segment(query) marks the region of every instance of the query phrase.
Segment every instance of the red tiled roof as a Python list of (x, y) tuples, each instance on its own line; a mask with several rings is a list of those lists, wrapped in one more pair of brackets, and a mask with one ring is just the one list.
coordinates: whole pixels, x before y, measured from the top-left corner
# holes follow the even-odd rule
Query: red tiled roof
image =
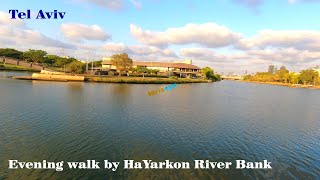
[[(201, 68), (197, 66), (189, 64), (181, 63), (175, 63), (159, 62), (147, 62), (133, 61), (133, 66), (139, 66), (156, 67), (162, 67), (177, 68), (194, 69), (200, 70)], [(112, 65), (112, 62), (110, 61), (103, 61), (102, 64), (105, 65)]]

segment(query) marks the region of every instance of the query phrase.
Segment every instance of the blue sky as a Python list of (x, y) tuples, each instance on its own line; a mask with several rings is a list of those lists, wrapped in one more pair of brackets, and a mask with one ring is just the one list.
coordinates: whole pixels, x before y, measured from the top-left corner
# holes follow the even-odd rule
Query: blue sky
[[(320, 64), (320, 0), (314, 0), (204, 0), (200, 1), (194, 0), (177, 1), (161, 0), (62, 0), (50, 1), (34, 0), (30, 1), (22, 0), (2, 0), (0, 10), (0, 47), (11, 47), (23, 50), (33, 48), (46, 50), (50, 53), (73, 56), (84, 60), (101, 58), (116, 53), (127, 52), (134, 60), (143, 61), (178, 61), (192, 58), (194, 64), (200, 66), (211, 66), (215, 71), (227, 73), (231, 72), (244, 73), (246, 69), (250, 72), (265, 71), (270, 63), (279, 66), (285, 65), (289, 70), (298, 71)], [(40, 9), (49, 12), (55, 10), (66, 13), (64, 19), (34, 19)], [(32, 10), (32, 19), (18, 20), (12, 20), (8, 11), (13, 8), (21, 11)]]

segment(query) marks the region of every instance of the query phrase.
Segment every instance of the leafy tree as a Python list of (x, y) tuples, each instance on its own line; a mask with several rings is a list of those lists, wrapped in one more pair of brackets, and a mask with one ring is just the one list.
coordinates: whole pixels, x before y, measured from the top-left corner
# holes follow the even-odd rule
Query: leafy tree
[(289, 71), (283, 66), (284, 67), (280, 67), (282, 68), (276, 72), (277, 77), (278, 75), (279, 81), (287, 83), (285, 82), (288, 82), (289, 75)]
[(310, 69), (306, 70), (302, 70), (300, 73), (300, 79), (302, 83), (312, 84), (315, 83), (315, 82), (317, 79), (319, 75), (317, 71)]
[[(102, 64), (102, 60), (98, 60), (100, 61), (93, 61), (93, 67), (101, 67), (102, 66), (101, 62)], [(92, 65), (92, 61), (88, 63), (90, 66)]]
[(245, 75), (244, 77), (243, 75), (243, 80), (251, 80), (252, 79), (252, 75)]
[(23, 52), (13, 49), (9, 48), (1, 48), (0, 51), (0, 56), (11, 57), (11, 58), (22, 59), (23, 55)]
[(83, 63), (79, 61), (73, 61), (67, 65), (68, 70), (72, 73), (81, 74), (85, 71), (85, 63)]
[(220, 74), (215, 74), (215, 77), (216, 81), (221, 81), (221, 77)]
[(116, 54), (111, 57), (111, 61), (114, 66), (116, 66), (119, 71), (120, 71), (119, 76), (121, 76), (121, 72), (126, 71), (124, 70), (129, 70), (132, 66), (133, 62), (131, 58), (125, 53), (121, 53), (123, 54)]
[(202, 72), (205, 76), (207, 79), (214, 79), (215, 78), (214, 73), (212, 68), (208, 67), (204, 67), (203, 69), (202, 67)]
[(289, 74), (289, 82), (293, 84), (298, 84), (300, 80), (300, 75), (296, 73), (292, 72)]
[(48, 55), (44, 58), (43, 63), (53, 66), (58, 58), (59, 58), (59, 56), (53, 55)]
[(29, 49), (29, 50), (23, 53), (23, 57), (29, 60), (30, 60), (35, 63), (39, 63), (43, 62), (44, 58), (47, 54), (47, 52), (42, 50), (37, 50)]
[(78, 61), (72, 58), (66, 58), (60, 57), (58, 56), (55, 60), (54, 66), (59, 67), (63, 67), (68, 64), (75, 61), (76, 62)]
[(320, 77), (319, 75), (315, 82), (317, 84), (315, 85), (320, 85)]

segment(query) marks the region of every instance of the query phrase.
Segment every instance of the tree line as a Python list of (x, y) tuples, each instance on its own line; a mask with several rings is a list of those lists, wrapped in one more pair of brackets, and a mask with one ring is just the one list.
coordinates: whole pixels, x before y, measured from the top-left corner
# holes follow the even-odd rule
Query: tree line
[[(80, 74), (84, 73), (86, 68), (86, 64), (74, 58), (70, 58), (53, 55), (47, 53), (47, 51), (30, 49), (24, 52), (9, 48), (0, 48), (0, 57), (2, 56), (14, 58), (16, 59), (25, 60), (29, 62), (40, 64), (45, 67), (49, 67), (55, 70), (59, 70), (59, 68), (64, 69), (68, 72), (73, 73)], [(115, 54), (111, 57), (111, 61), (114, 66), (116, 66), (119, 72), (119, 76), (121, 76), (122, 72), (126, 72), (131, 71), (134, 73), (139, 73), (145, 75), (145, 73), (151, 75), (156, 75), (160, 70), (150, 69), (146, 67), (140, 67), (132, 68), (133, 60), (125, 53), (121, 54)], [(221, 79), (220, 74), (215, 74), (211, 67), (206, 67), (202, 69), (202, 71), (204, 77), (213, 81), (220, 81)], [(92, 61), (87, 64), (91, 67), (101, 67), (101, 60), (97, 61)]]
[(244, 76), (244, 80), (252, 81), (265, 82), (276, 82), (285, 83), (295, 84), (316, 85), (320, 85), (320, 77), (318, 72), (312, 69), (310, 69), (302, 70), (300, 73), (290, 72), (285, 68), (283, 68), (274, 73), (274, 74), (267, 72), (258, 72), (254, 75), (250, 75)]
[[(16, 50), (17, 49), (7, 48), (0, 48), (0, 57), (2, 56), (23, 60), (34, 63), (39, 64), (40, 64), (45, 67), (50, 67), (56, 70), (62, 69), (63, 68), (68, 72), (73, 73), (80, 74), (84, 73), (86, 64), (74, 58), (63, 57), (55, 55), (48, 54), (47, 51), (30, 49), (24, 52)], [(93, 65), (97, 65), (101, 66), (101, 61), (94, 61)]]

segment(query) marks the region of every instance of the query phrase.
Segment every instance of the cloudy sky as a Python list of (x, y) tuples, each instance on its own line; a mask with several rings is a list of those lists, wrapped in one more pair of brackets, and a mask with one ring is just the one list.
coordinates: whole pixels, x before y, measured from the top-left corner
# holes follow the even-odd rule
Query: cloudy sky
[[(33, 0), (2, 0), (0, 8), (0, 48), (15, 48), (20, 50), (35, 49), (43, 49), (53, 54), (73, 56), (84, 60), (109, 56), (115, 53), (127, 53), (136, 61), (162, 61), (169, 62), (192, 59), (194, 64), (201, 67), (210, 65), (215, 71), (227, 73), (231, 72), (243, 74), (246, 70), (250, 73), (258, 71), (266, 71), (269, 64), (280, 66), (285, 65), (289, 70), (298, 71), (320, 64), (320, 0), (200, 0), (82, 0), (57, 0), (53, 1)], [(39, 10), (50, 12), (57, 10), (61, 12), (66, 12), (64, 19), (36, 19)], [(31, 19), (11, 19), (9, 12), (12, 8), (21, 11), (31, 10)]]

